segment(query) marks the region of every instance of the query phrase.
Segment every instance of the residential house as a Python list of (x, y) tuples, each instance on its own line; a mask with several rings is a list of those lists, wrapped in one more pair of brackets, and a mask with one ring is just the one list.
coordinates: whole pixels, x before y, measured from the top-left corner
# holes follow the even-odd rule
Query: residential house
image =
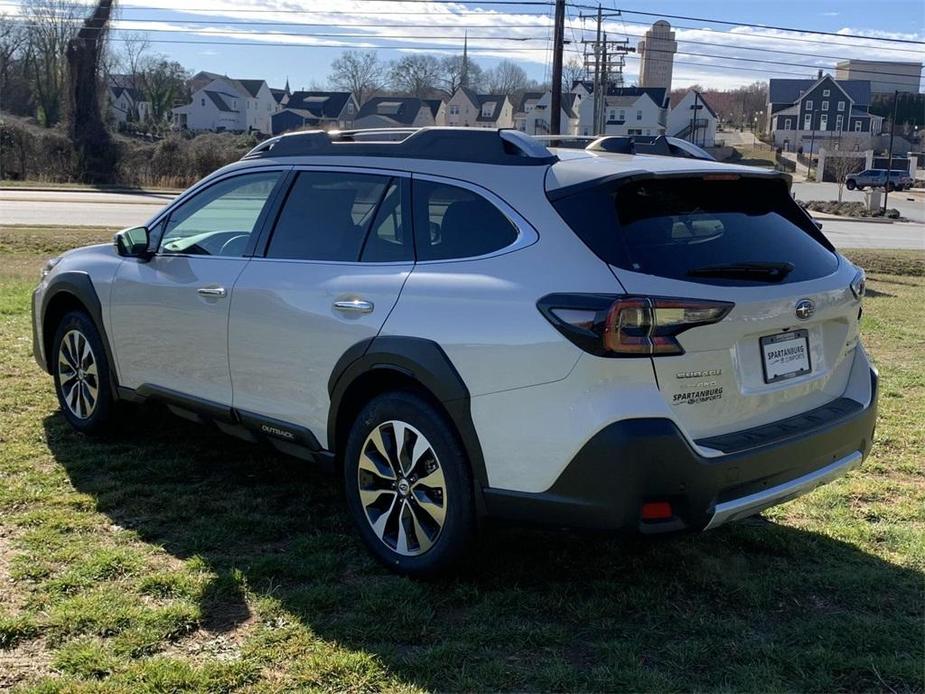
[(192, 97), (190, 103), (173, 109), (175, 127), (195, 131), (208, 131), (257, 132), (269, 135), (272, 131), (271, 117), (279, 107), (265, 80), (243, 80), (220, 76), (197, 88), (193, 86), (203, 84), (202, 76), (213, 73), (198, 73), (191, 81)]
[(277, 105), (277, 111), (287, 106), (291, 93), (288, 78), (283, 89), (270, 87), (270, 91)]
[(768, 132), (775, 145), (790, 151), (817, 149), (826, 141), (849, 134), (855, 139), (857, 145), (864, 149), (869, 145), (872, 137), (879, 134), (882, 129), (883, 118), (869, 113), (871, 89), (869, 80), (836, 80), (829, 75), (820, 73), (817, 79), (770, 79), (768, 94)]
[(150, 116), (150, 102), (144, 100), (141, 90), (137, 88), (133, 76), (124, 74), (111, 74), (107, 80), (107, 102), (109, 116), (118, 127), (130, 122), (143, 122)]
[(320, 128), (326, 130), (351, 128), (359, 108), (351, 92), (341, 92), (297, 91), (288, 96), (285, 106), (271, 116), (273, 135), (308, 127)]
[(666, 134), (675, 137), (687, 140), (702, 147), (714, 147), (718, 118), (713, 108), (704, 97), (702, 93), (689, 89), (684, 95), (673, 103), (667, 117)]
[(665, 134), (668, 100), (667, 90), (663, 88), (621, 87), (610, 86), (604, 101), (604, 133), (594, 132), (594, 104), (597, 96), (593, 93), (580, 101), (578, 135), (586, 136), (602, 134), (606, 135), (629, 136), (633, 135), (656, 136)]
[(579, 126), (579, 108), (582, 100), (580, 95), (575, 93), (562, 93), (561, 98), (560, 126), (558, 133), (552, 132), (550, 123), (551, 119), (551, 102), (552, 96), (551, 91), (547, 91), (537, 102), (535, 106), (526, 118), (525, 133), (532, 135), (577, 135)]
[(422, 99), (414, 97), (374, 97), (361, 106), (353, 123), (353, 127), (357, 129), (407, 127), (424, 127), (445, 123), (445, 104), (440, 100)]
[(539, 101), (545, 95), (541, 92), (525, 92), (521, 97), (513, 113), (514, 128), (522, 132), (526, 132), (527, 118), (536, 106)]
[(459, 87), (446, 104), (445, 121), (446, 126), (490, 128), (510, 128), (514, 126), (513, 107), (509, 98), (505, 95), (496, 95), (478, 94), (467, 87)]

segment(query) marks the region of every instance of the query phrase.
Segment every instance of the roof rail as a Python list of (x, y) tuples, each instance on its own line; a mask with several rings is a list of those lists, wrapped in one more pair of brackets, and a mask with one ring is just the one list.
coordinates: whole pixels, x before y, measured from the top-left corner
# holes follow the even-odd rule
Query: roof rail
[(294, 156), (372, 156), (421, 159), (507, 165), (548, 165), (557, 161), (557, 157), (538, 141), (516, 130), (431, 127), (340, 131), (302, 131), (268, 139), (247, 153), (242, 159), (272, 158)]
[(716, 161), (713, 156), (700, 147), (679, 138), (663, 136), (601, 136), (585, 148), (590, 151), (631, 154), (649, 154)]

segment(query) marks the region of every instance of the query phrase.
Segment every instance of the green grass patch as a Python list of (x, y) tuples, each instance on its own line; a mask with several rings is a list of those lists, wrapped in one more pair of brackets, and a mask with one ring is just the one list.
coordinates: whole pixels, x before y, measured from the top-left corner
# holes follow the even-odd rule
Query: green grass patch
[(871, 277), (862, 321), (866, 344), (881, 373), (880, 419), (873, 454), (861, 470), (758, 518), (706, 533), (653, 540), (492, 527), (456, 575), (424, 583), (392, 576), (370, 560), (348, 525), (337, 483), (307, 465), (148, 408), (136, 410), (131, 429), (103, 441), (74, 435), (58, 413), (50, 379), (32, 363), (28, 297), (44, 259), (71, 244), (109, 239), (107, 230), (0, 229), (0, 600), (0, 685), (31, 691), (327, 691), (512, 690), (922, 691), (922, 626), (925, 613), (925, 277), (919, 272), (925, 253), (850, 251)]

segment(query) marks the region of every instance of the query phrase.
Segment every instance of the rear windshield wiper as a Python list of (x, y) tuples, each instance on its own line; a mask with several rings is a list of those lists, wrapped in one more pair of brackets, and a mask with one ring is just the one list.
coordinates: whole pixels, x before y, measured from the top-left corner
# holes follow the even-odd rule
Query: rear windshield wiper
[(699, 267), (688, 270), (687, 275), (693, 277), (718, 277), (723, 278), (774, 281), (781, 281), (791, 272), (795, 269), (794, 264), (787, 262), (743, 262)]

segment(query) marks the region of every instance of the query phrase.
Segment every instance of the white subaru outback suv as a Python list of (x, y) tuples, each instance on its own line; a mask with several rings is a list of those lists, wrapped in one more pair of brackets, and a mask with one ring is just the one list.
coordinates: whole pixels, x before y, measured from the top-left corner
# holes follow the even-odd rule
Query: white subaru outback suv
[(102, 432), (121, 401), (158, 401), (189, 418), (334, 468), (341, 475), (352, 520), (372, 554), (398, 572), (424, 573), (445, 567), (463, 552), (483, 518), (499, 518), (566, 526), (651, 533), (712, 528), (797, 496), (858, 466), (870, 449), (875, 425), (877, 377), (858, 338), (865, 275), (837, 252), (789, 195), (789, 180), (773, 171), (667, 156), (550, 149), (515, 131), (424, 129), (408, 134), (302, 132), (273, 139), (195, 185), (142, 227), (118, 232), (112, 244), (76, 249), (49, 262), (33, 298), (35, 359), (53, 376), (63, 415), (77, 431)]

